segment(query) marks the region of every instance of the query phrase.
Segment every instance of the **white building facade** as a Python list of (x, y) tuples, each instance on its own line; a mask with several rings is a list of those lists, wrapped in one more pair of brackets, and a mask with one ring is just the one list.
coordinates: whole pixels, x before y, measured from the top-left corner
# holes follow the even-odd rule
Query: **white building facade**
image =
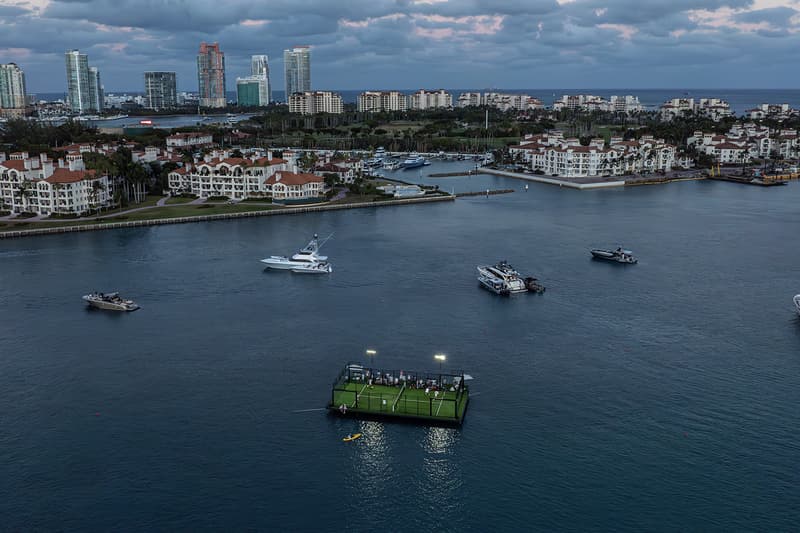
[(438, 109), (448, 109), (453, 107), (453, 100), (452, 95), (443, 89), (432, 91), (422, 89), (412, 94), (409, 98), (409, 108), (415, 110)]
[(408, 97), (404, 94), (397, 91), (367, 91), (359, 94), (357, 108), (359, 112), (405, 111), (408, 107)]
[(614, 176), (634, 173), (663, 172), (671, 170), (675, 164), (676, 149), (662, 140), (657, 140), (650, 136), (645, 136), (635, 141), (624, 141), (620, 138), (612, 138), (608, 145), (600, 138), (592, 139), (588, 146), (583, 146), (577, 138), (564, 138), (563, 133), (559, 131), (553, 131), (545, 134), (528, 136), (517, 146), (508, 148), (510, 155), (529, 166), (532, 171), (549, 176), (570, 177), (577, 178), (581, 177)]
[(341, 96), (337, 93), (326, 91), (315, 91), (311, 92), (296, 93), (289, 96), (289, 111), (292, 113), (297, 113), (305, 115), (323, 113), (341, 114), (343, 110), (343, 104)]
[(93, 171), (87, 171), (80, 156), (72, 157), (69, 161), (59, 160), (55, 165), (45, 154), (32, 158), (26, 153), (13, 154), (11, 159), (0, 162), (0, 200), (11, 213), (33, 213), (46, 216), (55, 214), (75, 216), (111, 206), (112, 186), (110, 179), (106, 175), (99, 176)]

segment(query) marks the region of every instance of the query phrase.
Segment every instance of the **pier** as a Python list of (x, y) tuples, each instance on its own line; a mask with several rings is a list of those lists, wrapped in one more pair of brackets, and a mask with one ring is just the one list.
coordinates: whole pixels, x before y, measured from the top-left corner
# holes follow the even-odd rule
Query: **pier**
[(426, 176), (426, 177), (433, 178), (450, 177), (469, 176), (478, 175), (484, 173), (476, 169), (469, 169), (471, 170), (453, 172), (441, 173), (433, 173)]
[(330, 401), (327, 407), (330, 413), (345, 417), (373, 419), (390, 419), (412, 421), (432, 425), (458, 426), (463, 423), (469, 399), (469, 389), (464, 380), (471, 379), (463, 373), (423, 372), (368, 368), (358, 363), (351, 362), (346, 365), (333, 382)]
[(705, 179), (717, 181), (723, 181), (755, 186), (768, 187), (786, 185), (788, 181), (779, 179), (774, 179), (767, 177), (760, 178), (752, 177), (747, 177), (728, 175), (722, 175), (718, 176), (707, 176)]
[(504, 194), (512, 193), (517, 192), (513, 189), (499, 189), (497, 190), (471, 191), (455, 193), (456, 198), (457, 197), (482, 196), (486, 196)]
[(625, 180), (616, 180), (582, 183), (561, 178), (550, 178), (538, 175), (526, 174), (504, 171), (481, 167), (480, 173), (488, 174), (519, 179), (563, 187), (571, 188), (579, 190), (618, 187), (626, 186)]

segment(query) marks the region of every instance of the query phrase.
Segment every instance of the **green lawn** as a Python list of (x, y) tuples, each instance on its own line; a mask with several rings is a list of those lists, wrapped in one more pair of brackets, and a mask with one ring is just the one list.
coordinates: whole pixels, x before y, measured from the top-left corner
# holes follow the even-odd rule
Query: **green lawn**
[(164, 202), (168, 205), (183, 204), (188, 203), (196, 199), (192, 197), (171, 196)]
[(401, 416), (405, 415), (447, 419), (454, 419), (457, 411), (462, 417), (467, 403), (468, 394), (463, 394), (459, 401), (456, 401), (456, 392), (440, 391), (438, 397), (431, 391), (427, 395), (423, 389), (404, 388), (380, 385), (367, 386), (360, 382), (350, 382), (341, 386), (334, 392), (333, 401), (333, 406), (347, 405), (348, 409), (357, 412), (378, 413)]
[(178, 204), (162, 207), (155, 207), (141, 211), (126, 214), (102, 219), (87, 219), (46, 222), (8, 222), (0, 223), (0, 232), (9, 231), (68, 226), (93, 225), (109, 223), (182, 217), (269, 210), (278, 208), (280, 206), (262, 205), (243, 205), (239, 204), (199, 205)]

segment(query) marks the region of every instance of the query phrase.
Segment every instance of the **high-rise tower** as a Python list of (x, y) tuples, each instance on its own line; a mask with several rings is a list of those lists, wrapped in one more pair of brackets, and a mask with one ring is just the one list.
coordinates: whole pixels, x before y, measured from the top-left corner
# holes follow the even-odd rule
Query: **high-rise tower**
[(225, 90), (225, 64), (224, 53), (220, 51), (218, 43), (209, 44), (202, 42), (197, 59), (198, 81), (200, 104), (201, 107), (217, 108), (226, 106), (227, 102)]
[(284, 51), (285, 82), (286, 90), (286, 98), (287, 102), (292, 94), (299, 92), (307, 92), (311, 90), (310, 46), (299, 46)]

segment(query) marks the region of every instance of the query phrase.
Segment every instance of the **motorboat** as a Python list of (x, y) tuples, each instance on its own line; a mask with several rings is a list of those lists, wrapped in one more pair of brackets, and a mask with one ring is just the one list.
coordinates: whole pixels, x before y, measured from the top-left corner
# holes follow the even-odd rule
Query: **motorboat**
[(527, 292), (528, 289), (521, 275), (505, 261), (502, 261), (497, 264), (492, 266), (484, 266), (478, 267), (478, 280), (483, 287), (497, 294), (508, 295), (518, 293)]
[(420, 167), (425, 166), (426, 160), (417, 153), (412, 153), (400, 164), (401, 168), (406, 169), (416, 168)]
[(793, 301), (795, 306), (798, 313), (799, 315), (800, 313), (800, 294), (798, 294), (793, 297)]
[(627, 264), (636, 264), (638, 261), (633, 255), (632, 251), (619, 248), (615, 250), (611, 250), (595, 249), (591, 250), (592, 258)]
[(356, 433), (354, 434), (350, 434), (343, 438), (342, 441), (345, 442), (350, 442), (358, 439), (362, 437), (362, 433)]
[(314, 234), (313, 238), (306, 246), (290, 257), (282, 256), (273, 256), (260, 260), (269, 268), (279, 270), (288, 270), (299, 273), (328, 273), (332, 272), (332, 266), (327, 261), (327, 256), (319, 255), (319, 249), (330, 237), (330, 236), (319, 244), (318, 235)]
[(139, 306), (131, 300), (120, 297), (117, 292), (106, 293), (98, 292), (94, 292), (83, 296), (82, 298), (89, 306), (101, 309), (127, 312), (139, 309)]

